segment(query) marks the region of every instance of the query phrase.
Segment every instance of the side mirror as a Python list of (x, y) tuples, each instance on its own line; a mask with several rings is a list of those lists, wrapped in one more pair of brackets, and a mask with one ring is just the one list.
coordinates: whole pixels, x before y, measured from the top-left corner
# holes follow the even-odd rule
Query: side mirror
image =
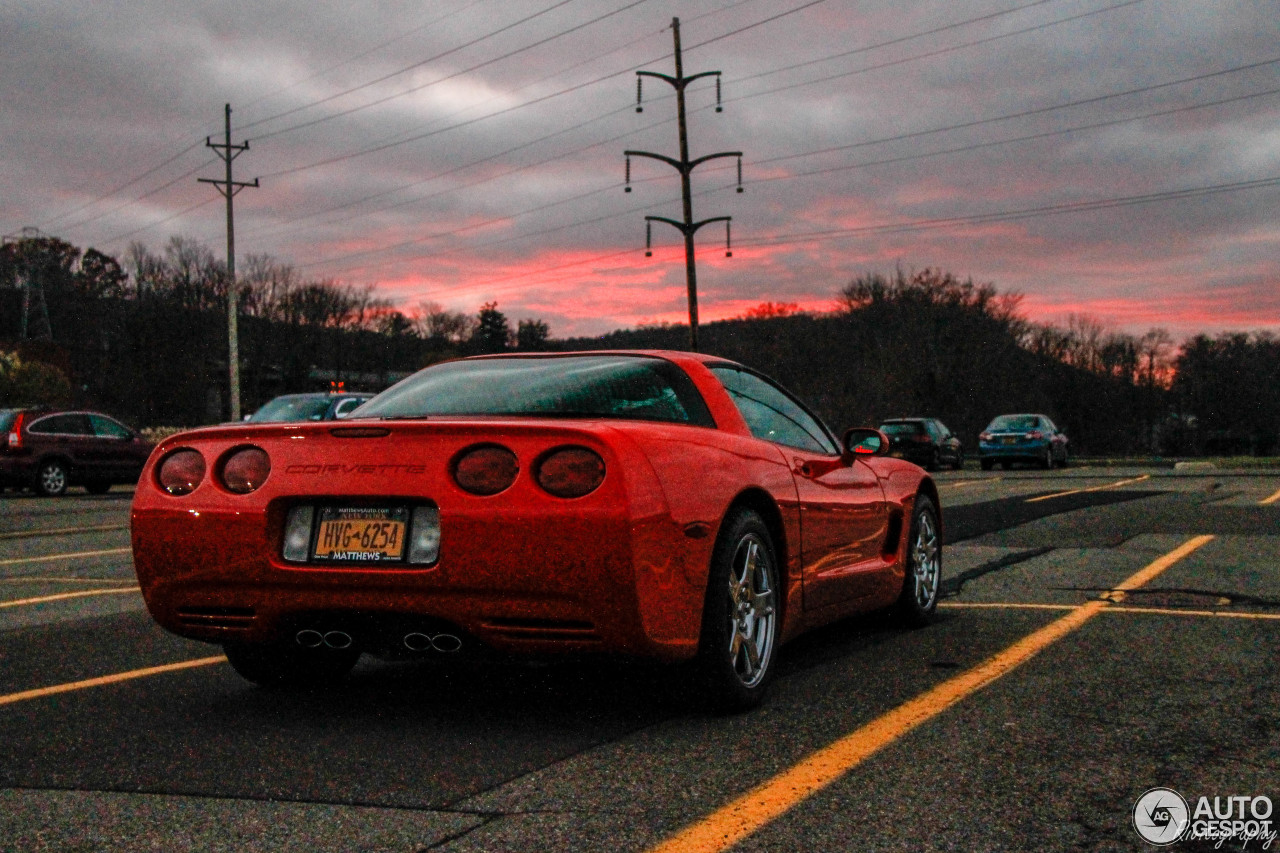
[(887, 455), (889, 448), (889, 440), (885, 433), (877, 429), (865, 428), (851, 428), (845, 432), (843, 442), (843, 454), (851, 463), (853, 459), (860, 457), (880, 456)]

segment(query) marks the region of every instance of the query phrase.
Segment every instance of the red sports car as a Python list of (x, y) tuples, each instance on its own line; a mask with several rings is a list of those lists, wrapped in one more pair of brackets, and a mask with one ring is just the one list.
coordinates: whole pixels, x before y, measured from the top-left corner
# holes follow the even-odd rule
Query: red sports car
[(457, 360), (428, 367), (377, 396), (343, 422), (227, 425), (175, 435), (156, 447), (138, 486), (132, 508), (133, 557), (147, 606), (160, 625), (182, 636), (221, 644), (236, 671), (257, 684), (315, 682), (343, 676), (363, 653), (392, 657), (493, 651), (534, 655), (604, 651), (671, 661), (693, 660), (705, 695), (724, 709), (758, 704), (773, 674), (779, 645), (805, 630), (853, 613), (893, 606), (906, 623), (925, 624), (935, 612), (941, 569), (941, 521), (935, 484), (917, 466), (885, 456), (888, 440), (875, 429), (852, 429), (840, 441), (794, 397), (763, 375), (722, 358), (678, 352), (637, 351), (493, 356)]

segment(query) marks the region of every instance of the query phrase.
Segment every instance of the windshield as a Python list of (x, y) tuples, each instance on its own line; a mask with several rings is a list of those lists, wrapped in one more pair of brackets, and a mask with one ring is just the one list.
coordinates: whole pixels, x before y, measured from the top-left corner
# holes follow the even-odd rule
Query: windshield
[(663, 359), (639, 356), (570, 356), (543, 358), (491, 358), (450, 362), (424, 369), (374, 398), (360, 409), (358, 417), (418, 417), (438, 415), (501, 415), (601, 417), (660, 421), (715, 426), (710, 414), (692, 381), (679, 368)]
[(247, 420), (251, 422), (285, 422), (319, 420), (323, 419), (330, 402), (327, 397), (297, 396), (283, 396), (272, 400), (253, 413)]
[(1041, 419), (1035, 415), (1003, 415), (995, 418), (988, 427), (986, 431), (1005, 431), (1030, 430), (1041, 428)]

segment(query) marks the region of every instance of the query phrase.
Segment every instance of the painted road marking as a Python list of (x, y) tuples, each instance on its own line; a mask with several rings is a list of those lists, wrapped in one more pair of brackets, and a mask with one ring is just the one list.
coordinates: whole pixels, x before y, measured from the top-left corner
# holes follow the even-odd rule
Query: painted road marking
[[(1280, 614), (1270, 613), (1201, 610), (1136, 606), (1113, 606), (1101, 611), (1107, 614), (1148, 614), (1269, 620), (1280, 620)], [(1005, 603), (979, 603), (949, 602), (939, 604), (939, 607), (961, 609), (1027, 609), (1070, 610), (1075, 609), (1075, 605), (1034, 604), (1013, 602)]]
[(939, 484), (940, 488), (945, 487), (958, 488), (970, 485), (982, 483), (992, 483), (1001, 480), (1001, 477), (993, 477), (991, 478), (985, 478), (970, 480), (965, 480), (953, 482), (944, 482)]
[(123, 682), (146, 677), (225, 662), (226, 658), (221, 655), (208, 657), (129, 671), (68, 683), (14, 693), (0, 696), (0, 706), (53, 695)]
[(99, 525), (73, 528), (35, 529), (24, 531), (0, 532), (0, 540), (32, 537), (50, 535), (66, 535), (89, 532), (128, 530), (130, 525)]
[(108, 578), (70, 577), (26, 576), (0, 578), (0, 584), (66, 583), (93, 584), (97, 583), (114, 584), (136, 584), (134, 579)]
[[(813, 754), (651, 849), (649, 853), (718, 853), (724, 851), (832, 783), (873, 754), (970, 695), (1002, 677), (1054, 643), (1078, 629), (1104, 609), (1113, 606), (1109, 600), (1092, 600), (1073, 608), (1069, 613), (1027, 636), (976, 667), (942, 683)], [(1193, 538), (1144, 568), (1116, 587), (1118, 593), (1137, 588), (1214, 538), (1211, 534)]]
[(59, 554), (44, 556), (0, 560), (0, 565), (13, 565), (38, 562), (45, 562), (86, 557), (122, 554), (132, 552), (132, 547), (119, 548)]
[(32, 605), (48, 602), (83, 597), (140, 592), (140, 588), (136, 586), (121, 588), (90, 590), (62, 593), (30, 598), (6, 601), (0, 601), (0, 608), (5, 608)]
[(1070, 495), (1092, 492), (1110, 489), (1129, 484), (1143, 481), (1150, 478), (1150, 474), (1145, 474), (1135, 478), (1119, 481), (1101, 486), (1077, 489), (1031, 498), (1025, 502), (1037, 502)]
[(1280, 489), (1274, 493), (1260, 502), (1261, 505), (1268, 505), (1280, 501)]

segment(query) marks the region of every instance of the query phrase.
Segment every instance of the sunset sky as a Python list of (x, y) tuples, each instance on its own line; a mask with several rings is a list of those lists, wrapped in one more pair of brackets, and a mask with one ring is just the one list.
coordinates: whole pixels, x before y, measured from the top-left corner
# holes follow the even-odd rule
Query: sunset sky
[(695, 219), (732, 216), (733, 258), (726, 258), (722, 222), (697, 233), (702, 321), (733, 317), (766, 300), (827, 311), (840, 288), (861, 273), (936, 267), (1021, 294), (1030, 319), (1062, 323), (1076, 313), (1135, 334), (1160, 326), (1174, 333), (1280, 329), (1280, 20), (1274, 0), (485, 0), (231, 3), (159, 0), (90, 4), (60, 0), (10, 0), (0, 8), (0, 145), (0, 232), (13, 235), (26, 226), (121, 258), (132, 240), (159, 252), (172, 235), (191, 236), (224, 253), (225, 207), (217, 190), (196, 180), (224, 175), (205, 135), (221, 138), (224, 103), (233, 107), (233, 142), (251, 145), (235, 162), (235, 179), (262, 181), (236, 197), (236, 255), (270, 254), (309, 277), (372, 285), (409, 314), (423, 300), (470, 313), (492, 300), (510, 319), (541, 318), (559, 338), (686, 318), (683, 245), (675, 228), (655, 223), (653, 257), (645, 258), (645, 214), (681, 218), (679, 176), (669, 165), (643, 158), (631, 162), (632, 192), (624, 193), (624, 149), (679, 156), (672, 87), (646, 77), (643, 113), (635, 112), (637, 69), (674, 74), (671, 18), (680, 16), (685, 74), (721, 70), (723, 113), (716, 113), (714, 79), (689, 85), (690, 157), (741, 149), (744, 193), (737, 194), (735, 160), (712, 160), (693, 171)]

